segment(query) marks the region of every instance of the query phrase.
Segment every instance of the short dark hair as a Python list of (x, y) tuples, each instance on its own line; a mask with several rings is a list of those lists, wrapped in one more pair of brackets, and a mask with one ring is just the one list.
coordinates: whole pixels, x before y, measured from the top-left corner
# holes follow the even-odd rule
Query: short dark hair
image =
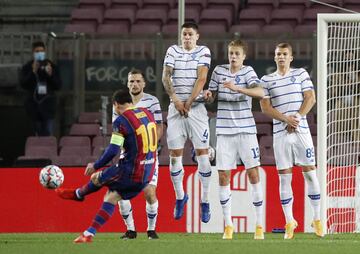
[(43, 47), (45, 50), (46, 46), (45, 48), (45, 43), (41, 41), (36, 41), (32, 43), (32, 50), (33, 50), (38, 47)]
[(199, 29), (197, 24), (193, 22), (185, 22), (181, 27), (181, 29), (186, 28), (192, 28), (198, 32)]
[(284, 49), (287, 48), (292, 56), (293, 52), (293, 50), (291, 44), (286, 42), (282, 42), (284, 43), (280, 43), (276, 45), (276, 48)]
[(127, 88), (123, 88), (114, 92), (112, 99), (113, 103), (115, 102), (121, 105), (128, 103), (132, 103), (132, 98), (129, 92), (129, 89)]
[(131, 75), (139, 74), (142, 75), (142, 76), (145, 80), (143, 72), (139, 69), (134, 68), (130, 70), (128, 74), (128, 76)]

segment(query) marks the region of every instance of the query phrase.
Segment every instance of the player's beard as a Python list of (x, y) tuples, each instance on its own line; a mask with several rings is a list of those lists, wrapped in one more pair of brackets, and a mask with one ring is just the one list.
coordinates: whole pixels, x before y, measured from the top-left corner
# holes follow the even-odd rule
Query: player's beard
[(139, 95), (142, 91), (137, 91), (139, 92), (131, 92), (132, 95), (135, 96)]

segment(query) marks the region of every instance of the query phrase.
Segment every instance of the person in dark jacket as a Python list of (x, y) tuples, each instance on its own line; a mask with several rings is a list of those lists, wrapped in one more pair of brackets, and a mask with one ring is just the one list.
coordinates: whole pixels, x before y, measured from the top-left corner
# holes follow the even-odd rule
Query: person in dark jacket
[(61, 81), (58, 69), (52, 61), (46, 58), (45, 49), (45, 45), (41, 40), (33, 43), (32, 47), (33, 55), (33, 59), (26, 63), (22, 68), (20, 75), (20, 82), (22, 87), (30, 93), (25, 101), (25, 105), (27, 113), (34, 122), (36, 136), (46, 136), (53, 135), (55, 112), (56, 114), (56, 98), (55, 91), (61, 88)]

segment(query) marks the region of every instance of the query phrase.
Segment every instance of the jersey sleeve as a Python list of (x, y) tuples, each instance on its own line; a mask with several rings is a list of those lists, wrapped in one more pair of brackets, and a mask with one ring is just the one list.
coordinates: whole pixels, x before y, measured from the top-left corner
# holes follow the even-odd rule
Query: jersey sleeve
[(310, 90), (313, 90), (314, 88), (313, 84), (310, 77), (308, 73), (305, 69), (301, 68), (301, 72), (300, 76), (301, 80), (301, 86), (302, 92)]
[(153, 114), (156, 124), (159, 124), (163, 122), (162, 115), (162, 113), (159, 101), (156, 99), (149, 109), (149, 111)]
[(245, 76), (246, 84), (247, 87), (249, 87), (254, 84), (258, 84), (261, 83), (261, 82), (258, 77), (256, 73), (252, 67), (250, 66), (248, 66), (248, 69)]
[(175, 66), (175, 51), (174, 49), (175, 45), (174, 45), (170, 47), (169, 47), (166, 53), (164, 60), (164, 66), (168, 66), (174, 68)]
[(214, 91), (218, 91), (219, 86), (220, 82), (219, 77), (217, 73), (218, 67), (214, 67), (216, 68), (213, 70), (209, 84), (209, 90)]
[(208, 47), (204, 47), (204, 49), (199, 53), (201, 53), (198, 64), (198, 68), (200, 66), (208, 66), (206, 67), (210, 68), (211, 62), (211, 53)]
[(269, 83), (267, 82), (265, 77), (267, 76), (263, 76), (261, 79), (261, 83), (264, 91), (264, 97), (262, 98), (270, 98), (269, 87)]

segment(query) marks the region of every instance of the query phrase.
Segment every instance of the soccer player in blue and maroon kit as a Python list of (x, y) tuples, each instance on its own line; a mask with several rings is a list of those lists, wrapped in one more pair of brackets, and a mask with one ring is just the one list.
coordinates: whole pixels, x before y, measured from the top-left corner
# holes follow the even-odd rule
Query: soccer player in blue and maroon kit
[[(87, 184), (80, 188), (76, 189), (68, 189), (60, 188), (56, 189), (57, 194), (62, 198), (80, 201), (84, 200), (85, 196), (98, 190), (104, 186), (108, 186), (108, 191), (105, 195), (103, 204), (94, 219), (90, 227), (74, 240), (75, 243), (82, 243), (91, 242), (92, 238), (101, 227), (112, 215), (116, 206), (118, 201), (123, 200), (132, 199), (144, 189), (152, 178), (156, 160), (157, 140), (156, 125), (152, 114), (147, 110), (143, 108), (137, 108), (133, 106), (131, 97), (127, 89), (115, 91), (113, 98), (113, 102), (114, 108), (119, 116), (113, 123), (113, 131), (110, 143), (103, 155), (94, 163), (89, 163), (86, 168), (85, 175), (91, 175), (91, 179)], [(126, 152), (124, 158), (119, 160), (118, 164), (112, 166), (107, 168), (102, 171), (94, 172), (109, 163), (118, 153), (122, 146)]]

